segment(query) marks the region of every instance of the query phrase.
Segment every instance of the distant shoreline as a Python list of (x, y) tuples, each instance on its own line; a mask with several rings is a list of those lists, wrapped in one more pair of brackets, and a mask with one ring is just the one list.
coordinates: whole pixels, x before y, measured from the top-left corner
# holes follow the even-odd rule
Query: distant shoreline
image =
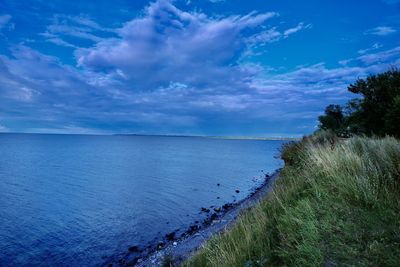
[(301, 137), (261, 137), (241, 136), (211, 136), (191, 135), (161, 135), (153, 134), (155, 135), (147, 134), (113, 134), (113, 136), (147, 136), (152, 137), (150, 136), (167, 137), (177, 137), (198, 138), (216, 139), (237, 140), (255, 140), (276, 141), (281, 141), (279, 140), (286, 141), (296, 141), (301, 140)]
[(150, 137), (173, 137), (196, 138), (216, 139), (233, 140), (252, 140), (273, 141), (297, 141), (301, 140), (301, 137), (260, 137), (254, 136), (256, 137), (248, 136), (219, 136), (185, 135), (151, 134), (113, 134), (79, 133), (41, 133), (9, 132), (0, 132), (0, 136), (2, 134), (9, 135), (13, 134), (18, 135), (60, 135), (83, 136), (127, 136)]

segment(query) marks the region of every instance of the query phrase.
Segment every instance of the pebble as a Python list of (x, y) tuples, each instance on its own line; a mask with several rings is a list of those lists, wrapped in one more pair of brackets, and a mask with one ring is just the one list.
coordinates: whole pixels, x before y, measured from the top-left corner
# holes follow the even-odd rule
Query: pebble
[(201, 208), (201, 212), (204, 212), (209, 213), (210, 211), (211, 210), (203, 207)]
[(157, 245), (157, 249), (159, 249), (163, 248), (165, 244), (164, 243), (163, 241), (159, 241)]
[(137, 246), (131, 246), (131, 248), (130, 246), (128, 250), (131, 252), (141, 252), (141, 249)]
[(165, 236), (168, 241), (171, 241), (175, 239), (176, 232), (175, 234), (175, 232), (171, 232), (171, 233), (166, 234), (166, 236)]

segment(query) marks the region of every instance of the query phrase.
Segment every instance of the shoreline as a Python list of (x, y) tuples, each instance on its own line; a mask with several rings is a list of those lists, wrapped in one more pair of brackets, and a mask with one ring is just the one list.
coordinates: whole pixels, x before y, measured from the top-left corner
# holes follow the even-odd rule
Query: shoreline
[(165, 258), (172, 260), (174, 264), (178, 264), (189, 258), (193, 254), (208, 240), (213, 236), (222, 232), (232, 226), (237, 218), (243, 211), (252, 207), (258, 203), (270, 192), (275, 181), (279, 177), (280, 169), (278, 169), (270, 175), (266, 175), (264, 182), (245, 198), (237, 203), (226, 203), (222, 212), (214, 213), (204, 221), (202, 227), (196, 227), (196, 230), (190, 226), (183, 237), (175, 238), (162, 242), (162, 246), (157, 245), (155, 248), (152, 248), (147, 251), (136, 251), (140, 252), (140, 256), (133, 257), (128, 257), (115, 264), (122, 266), (135, 266), (139, 267), (148, 266), (162, 266)]

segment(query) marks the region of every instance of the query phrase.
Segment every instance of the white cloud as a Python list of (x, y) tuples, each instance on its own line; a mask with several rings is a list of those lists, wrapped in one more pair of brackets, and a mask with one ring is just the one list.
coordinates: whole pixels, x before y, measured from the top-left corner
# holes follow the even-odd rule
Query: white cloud
[(244, 86), (244, 82), (257, 73), (249, 72), (249, 68), (241, 68), (239, 63), (244, 57), (253, 54), (252, 50), (271, 42), (278, 41), (304, 29), (311, 28), (310, 24), (299, 23), (296, 27), (280, 31), (275, 27), (267, 26), (266, 21), (279, 16), (277, 12), (270, 12), (262, 13), (252, 12), (246, 15), (239, 15), (224, 17), (211, 17), (203, 13), (183, 11), (174, 6), (169, 0), (159, 0), (149, 5), (141, 16), (125, 23), (123, 27), (117, 30), (119, 38), (111, 38), (98, 42), (94, 47), (76, 50), (78, 65), (95, 71), (112, 73), (118, 71), (124, 74), (124, 82), (128, 82), (134, 90), (153, 90), (158, 87), (165, 87), (172, 81), (187, 84), (199, 88), (206, 86), (220, 86), (222, 80), (232, 88), (240, 88)]
[(233, 16), (222, 18), (212, 18), (202, 13), (181, 11), (168, 1), (160, 0), (149, 5), (142, 16), (131, 20), (118, 30), (119, 38), (112, 38), (98, 42), (94, 47), (87, 49), (79, 49), (76, 54), (79, 65), (97, 71), (106, 71), (110, 72), (121, 71), (128, 82), (135, 85), (137, 90), (153, 90), (160, 86), (166, 86), (172, 81), (198, 86), (218, 83), (222, 80), (235, 84), (241, 83), (241, 77), (248, 76), (237, 65), (238, 56), (247, 48), (246, 37), (261, 30), (261, 25), (270, 18), (275, 17), (277, 13), (269, 12), (260, 14), (253, 12), (243, 16)]
[(268, 29), (261, 32), (253, 35), (248, 38), (247, 37), (247, 42), (248, 42), (250, 46), (255, 45), (260, 45), (262, 44), (269, 43), (277, 41), (282, 37), (282, 33), (281, 33), (274, 27), (275, 28)]
[(374, 28), (373, 28), (366, 31), (365, 34), (370, 34), (380, 36), (386, 36), (394, 33), (398, 31), (397, 30), (389, 26), (379, 26)]
[(378, 49), (382, 47), (382, 45), (378, 43), (374, 43), (371, 47), (364, 49), (362, 49), (358, 50), (359, 55), (360, 54), (367, 54), (365, 53), (370, 52)]
[(312, 25), (310, 24), (305, 25), (304, 22), (300, 22), (297, 26), (289, 29), (285, 30), (283, 35), (284, 35), (285, 38), (289, 37), (290, 35), (295, 33), (299, 31), (304, 29), (308, 29), (312, 27)]
[(344, 65), (344, 66), (352, 64), (361, 65), (367, 65), (383, 63), (388, 62), (393, 62), (393, 64), (398, 64), (400, 59), (400, 46), (395, 47), (390, 49), (373, 53), (371, 51), (375, 50), (373, 45), (372, 49), (368, 49), (367, 53), (362, 54), (362, 55), (355, 58), (351, 58), (339, 61), (339, 64)]
[(363, 55), (357, 58), (357, 60), (358, 60), (365, 64), (374, 64), (380, 62), (386, 62), (390, 60), (398, 60), (400, 57), (400, 46), (394, 48), (376, 53), (374, 53)]
[(105, 33), (110, 34), (114, 34), (116, 30), (109, 28), (103, 27), (88, 17), (83, 15), (79, 16), (70, 16), (58, 14), (53, 16), (51, 24), (47, 26), (46, 31), (39, 34), (44, 37), (45, 37), (47, 41), (60, 46), (75, 48), (78, 48), (78, 46), (64, 40), (65, 37), (72, 37), (87, 40), (94, 42), (99, 42), (105, 39), (99, 35)]
[(66, 47), (75, 48), (75, 49), (79, 47), (77, 46), (65, 41), (56, 35), (55, 34), (51, 34), (47, 32), (44, 33), (40, 34), (42, 36), (46, 38), (46, 41), (57, 45)]

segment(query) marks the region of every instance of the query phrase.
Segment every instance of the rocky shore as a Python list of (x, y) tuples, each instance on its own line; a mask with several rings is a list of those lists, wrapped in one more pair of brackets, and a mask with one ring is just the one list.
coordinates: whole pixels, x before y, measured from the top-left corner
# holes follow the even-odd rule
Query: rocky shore
[(166, 234), (163, 240), (152, 246), (143, 247), (135, 246), (130, 247), (126, 256), (116, 262), (106, 264), (105, 266), (161, 266), (166, 260), (178, 264), (186, 259), (196, 251), (201, 245), (215, 234), (221, 232), (230, 227), (239, 214), (244, 210), (253, 206), (261, 200), (270, 190), (272, 185), (278, 176), (280, 170), (276, 170), (272, 175), (266, 174), (263, 183), (258, 187), (248, 196), (239, 202), (227, 203), (219, 207), (202, 207), (200, 211), (206, 214), (206, 218), (202, 221), (196, 221), (192, 224), (183, 232), (176, 231)]

